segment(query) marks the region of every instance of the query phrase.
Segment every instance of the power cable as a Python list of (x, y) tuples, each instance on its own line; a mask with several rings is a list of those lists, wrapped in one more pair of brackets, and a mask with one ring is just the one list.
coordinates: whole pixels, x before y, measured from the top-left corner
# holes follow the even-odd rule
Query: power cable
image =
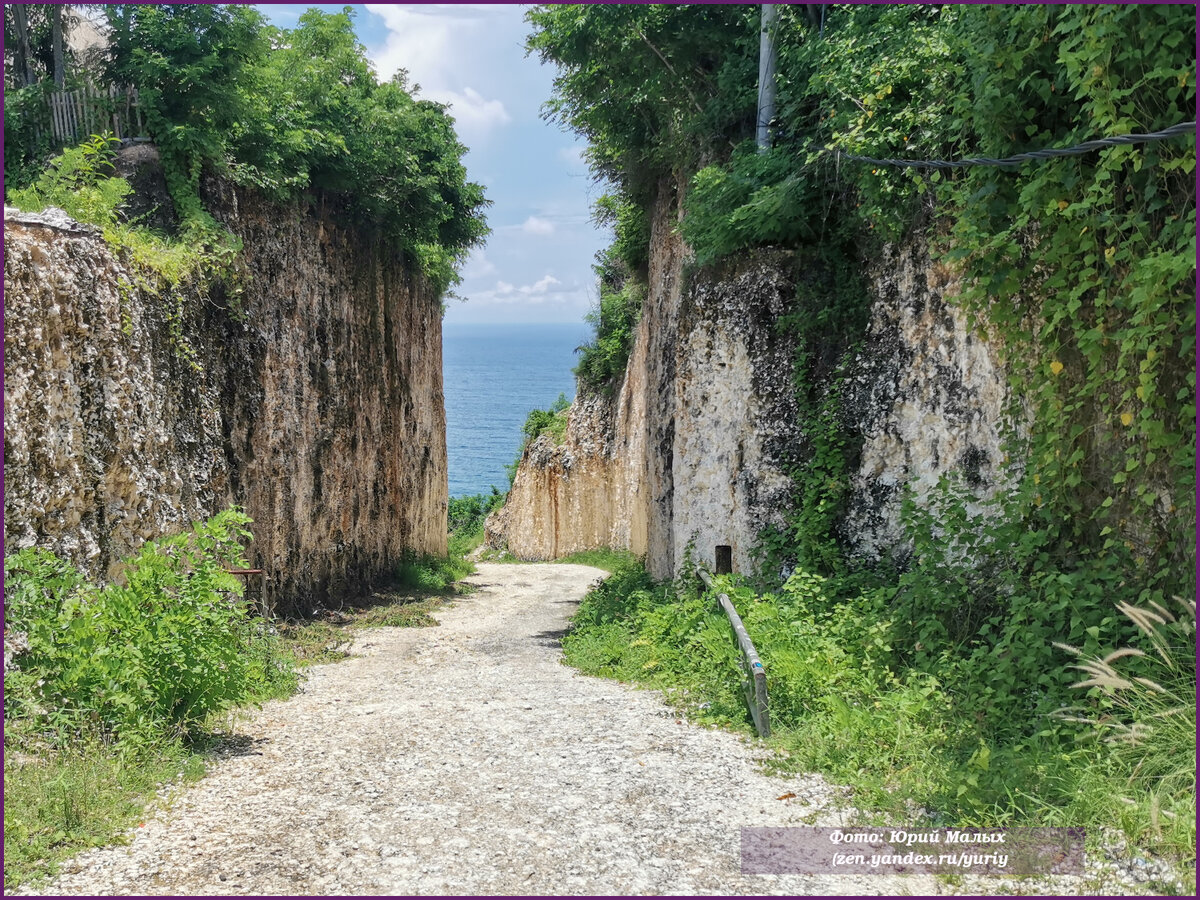
[(1026, 152), (1000, 159), (981, 157), (966, 158), (959, 160), (915, 160), (891, 158), (875, 158), (846, 153), (838, 149), (828, 148), (826, 152), (831, 152), (841, 159), (883, 166), (946, 169), (974, 166), (1011, 166), (1030, 161), (1081, 155), (1108, 147), (1137, 144), (1159, 141), (1189, 133), (1194, 134), (1196, 129), (1196, 121), (1178, 124), (1157, 132), (1145, 134), (1128, 134), (1093, 140), (1068, 148), (1053, 148)]

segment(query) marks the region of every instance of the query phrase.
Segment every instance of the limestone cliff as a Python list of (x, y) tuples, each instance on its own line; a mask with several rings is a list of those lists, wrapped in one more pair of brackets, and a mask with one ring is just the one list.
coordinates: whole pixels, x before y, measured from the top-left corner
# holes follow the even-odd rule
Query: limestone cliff
[(65, 555), (96, 576), (115, 575), (121, 558), (147, 538), (175, 531), (234, 502), (254, 519), (250, 563), (267, 571), (266, 597), (280, 613), (303, 612), (356, 591), (391, 571), (404, 551), (445, 552), (446, 462), (442, 385), (440, 297), (374, 235), (347, 222), (337, 208), (274, 204), (214, 181), (206, 186), (208, 206), (243, 242), (244, 283), (239, 297), (232, 290), (150, 284), (111, 251), (94, 229), (51, 218), (5, 213), (5, 547), (43, 546)]
[[(752, 571), (754, 548), (764, 527), (784, 524), (784, 512), (795, 502), (789, 469), (811, 452), (795, 398), (795, 346), (781, 322), (797, 311), (797, 284), (813, 276), (799, 255), (783, 249), (758, 251), (716, 268), (688, 272), (688, 251), (677, 234), (677, 190), (665, 185), (652, 220), (648, 293), (629, 365), (614, 401), (586, 397), (573, 408), (564, 446), (555, 448), (546, 437), (529, 448), (519, 467), (507, 505), (489, 524), (489, 541), (524, 558), (545, 559), (587, 547), (614, 546), (646, 555), (647, 569), (659, 579), (674, 576), (690, 541), (697, 559), (713, 564), (716, 545), (731, 546), (735, 571)], [(847, 513), (839, 526), (844, 541), (869, 558), (888, 552), (899, 539), (899, 499), (905, 485), (924, 497), (943, 472), (960, 471), (981, 497), (1003, 478), (1000, 424), (1008, 399), (1005, 379), (992, 349), (971, 335), (962, 316), (942, 299), (957, 288), (953, 274), (932, 264), (920, 245), (887, 250), (864, 268), (870, 323), (854, 354), (841, 361), (848, 390), (839, 407), (845, 429), (862, 440), (860, 463), (851, 478)]]

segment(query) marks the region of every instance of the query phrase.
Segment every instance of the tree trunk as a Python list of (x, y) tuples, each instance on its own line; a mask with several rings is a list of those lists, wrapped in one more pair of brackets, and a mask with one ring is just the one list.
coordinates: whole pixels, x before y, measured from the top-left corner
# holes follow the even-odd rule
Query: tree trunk
[(30, 45), (27, 12), (23, 5), (13, 4), (12, 10), (14, 25), (17, 33), (18, 43), (16, 54), (16, 61), (18, 73), (25, 86), (33, 84), (34, 80), (31, 63), (32, 55)]
[(61, 90), (65, 84), (65, 59), (62, 22), (63, 7), (57, 4), (52, 4), (49, 9), (52, 35), (53, 75), (55, 85)]

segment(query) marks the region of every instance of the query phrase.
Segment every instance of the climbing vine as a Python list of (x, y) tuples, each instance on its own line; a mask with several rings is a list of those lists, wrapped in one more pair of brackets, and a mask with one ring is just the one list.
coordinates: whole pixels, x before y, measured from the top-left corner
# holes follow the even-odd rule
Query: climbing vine
[[(668, 14), (538, 11), (533, 46), (561, 66), (553, 112), (593, 140), (593, 159), (631, 202), (646, 202), (630, 185), (690, 173), (681, 228), (700, 265), (720, 262), (757, 245), (784, 245), (797, 253), (797, 312), (780, 322), (795, 342), (800, 444), (792, 471), (796, 501), (784, 527), (763, 534), (764, 570), (775, 579), (796, 567), (830, 577), (823, 595), (832, 606), (863, 592), (889, 605), (895, 664), (955, 681), (957, 702), (993, 736), (1025, 741), (1043, 713), (1066, 699), (1068, 680), (1052, 638), (1086, 649), (1133, 636), (1113, 610), (1114, 601), (1157, 602), (1188, 592), (1194, 569), (1195, 356), (1194, 351), (1195, 147), (1191, 137), (1104, 149), (1069, 158), (935, 172), (842, 160), (837, 151), (875, 158), (945, 159), (1006, 156), (1114, 135), (1157, 131), (1195, 118), (1194, 10), (1178, 6), (860, 6), (835, 7), (819, 29), (795, 6), (780, 10), (778, 103), (774, 147), (764, 153), (752, 145), (753, 100), (726, 84), (757, 52), (738, 39), (758, 11), (746, 6), (706, 20), (705, 41), (683, 49)], [(953, 471), (929, 498), (907, 497), (903, 519), (905, 550), (877, 569), (846, 553), (838, 522), (861, 443), (841, 407), (854, 344), (864, 335), (869, 296), (851, 276), (890, 241), (922, 239), (962, 291), (944, 297), (996, 351), (1010, 380), (1007, 459), (989, 497)], [(615, 94), (598, 88), (598, 66), (574, 55), (592, 31), (624, 54), (642, 54), (637, 28), (674, 64), (688, 59), (687, 76), (646, 94), (622, 82)], [(663, 61), (644, 53), (637, 65), (669, 80)], [(692, 139), (686, 150), (673, 151), (680, 134)], [(720, 121), (721, 127), (698, 134), (699, 123)]]

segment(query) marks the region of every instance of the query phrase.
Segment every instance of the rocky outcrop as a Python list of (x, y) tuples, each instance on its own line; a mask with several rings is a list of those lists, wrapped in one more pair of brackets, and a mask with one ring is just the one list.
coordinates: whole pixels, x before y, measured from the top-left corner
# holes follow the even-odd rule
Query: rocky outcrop
[(571, 409), (566, 441), (558, 445), (550, 434), (543, 434), (526, 448), (505, 505), (490, 516), (485, 526), (488, 545), (504, 548), (520, 559), (535, 560), (552, 559), (596, 547), (622, 547), (641, 555), (646, 553), (648, 506), (644, 482), (643, 454), (635, 447), (643, 432), (634, 424), (645, 420), (639, 406), (633, 403), (642, 396), (630, 381), (618, 397), (590, 396), (579, 398)]
[(250, 563), (267, 571), (266, 596), (279, 613), (303, 612), (358, 591), (390, 572), (405, 551), (444, 553), (447, 492), (439, 296), (372, 233), (351, 225), (336, 206), (275, 205), (215, 181), (206, 186), (208, 205), (242, 242), (242, 277), (238, 286), (152, 283), (111, 251), (94, 229), (5, 212), (5, 549), (38, 545), (66, 555), (96, 577), (116, 575), (122, 558), (148, 538), (169, 533), (236, 502), (254, 519)]
[[(784, 249), (758, 251), (714, 269), (691, 272), (685, 287), (688, 253), (675, 228), (679, 211), (674, 186), (665, 186), (653, 217), (648, 292), (632, 355), (616, 402), (606, 405), (592, 398), (576, 403), (562, 448), (534, 444), (522, 460), (506, 508), (490, 523), (489, 540), (532, 560), (590, 547), (614, 546), (645, 555), (648, 570), (657, 578), (674, 577), (690, 542), (696, 559), (713, 565), (717, 545), (730, 546), (736, 571), (753, 571), (753, 552), (764, 527), (782, 525), (795, 499), (790, 469), (811, 452), (795, 398), (795, 343), (781, 323), (797, 310), (797, 285), (814, 280), (799, 256)], [(850, 481), (847, 512), (837, 529), (858, 555), (873, 559), (891, 551), (900, 539), (900, 497), (909, 486), (920, 503), (944, 473), (958, 471), (979, 498), (988, 494), (1006, 477), (1000, 429), (1010, 396), (994, 350), (972, 334), (962, 314), (943, 299), (958, 289), (956, 280), (918, 245), (888, 249), (865, 270), (871, 322), (857, 352), (837, 363), (845, 388), (838, 406), (844, 430), (862, 439), (860, 462)]]
[(849, 430), (863, 438), (860, 463), (852, 478), (848, 509), (839, 527), (844, 541), (862, 558), (876, 560), (901, 548), (900, 503), (906, 488), (919, 504), (926, 502), (942, 477), (951, 474), (965, 487), (969, 513), (979, 512), (978, 501), (989, 497), (1019, 474), (1017, 460), (1010, 465), (1004, 447), (1006, 434), (1022, 434), (1025, 416), (1012, 419), (1011, 397), (1005, 372), (996, 350), (976, 334), (960, 309), (946, 301), (961, 290), (961, 279), (943, 264), (930, 262), (926, 248), (917, 244), (902, 248), (888, 247), (868, 275), (873, 294), (870, 325), (845, 384), (843, 408)]

